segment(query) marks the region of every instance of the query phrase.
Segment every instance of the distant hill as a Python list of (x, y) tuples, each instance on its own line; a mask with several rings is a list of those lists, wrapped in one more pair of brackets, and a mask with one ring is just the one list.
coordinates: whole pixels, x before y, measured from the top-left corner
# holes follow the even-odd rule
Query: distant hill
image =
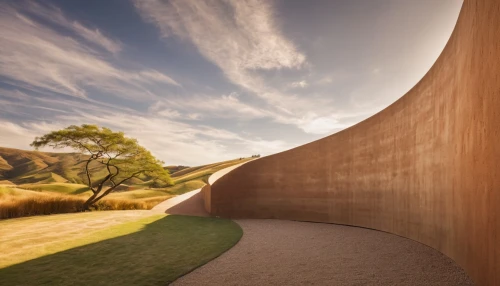
[[(84, 163), (89, 156), (77, 153), (55, 153), (23, 150), (0, 147), (0, 209), (2, 209), (2, 203), (9, 203), (17, 197), (42, 193), (55, 193), (62, 195), (77, 196), (81, 198), (89, 197), (91, 193), (85, 182)], [(157, 204), (170, 198), (203, 187), (207, 182), (210, 175), (222, 169), (254, 159), (255, 158), (239, 158), (196, 167), (178, 166), (169, 166), (163, 167), (170, 172), (175, 185), (171, 186), (151, 188), (151, 180), (147, 177), (131, 180), (122, 185), (106, 197), (109, 209), (150, 209)], [(104, 177), (107, 173), (102, 164), (97, 163), (93, 167), (96, 171), (92, 181), (96, 182)]]
[[(79, 153), (57, 153), (23, 150), (10, 148), (0, 147), (0, 184), (13, 184), (17, 185), (36, 184), (54, 184), (64, 185), (64, 183), (82, 184), (86, 184), (85, 168), (84, 164), (89, 156)], [(183, 186), (185, 183), (194, 184), (199, 187), (206, 183), (209, 176), (213, 173), (219, 170), (251, 159), (252, 158), (243, 158), (239, 159), (231, 160), (196, 167), (180, 166), (168, 166), (164, 167), (170, 172), (172, 178), (177, 185), (175, 188), (181, 193), (192, 187)], [(130, 180), (119, 189), (128, 189), (128, 187), (141, 188), (148, 186), (150, 182), (148, 177), (134, 178)], [(95, 182), (103, 178), (107, 175), (107, 171), (102, 164), (96, 163), (91, 165), (93, 175), (92, 180)]]
[[(85, 184), (84, 162), (89, 156), (78, 153), (55, 153), (35, 151), (31, 151), (0, 147), (0, 183), (28, 184), (37, 183), (68, 183)], [(106, 177), (107, 172), (102, 164), (95, 163), (90, 165), (93, 171), (93, 181)], [(128, 183), (140, 184), (145, 182), (139, 179), (133, 179)]]
[(176, 166), (174, 165), (170, 165), (172, 166), (168, 166), (164, 167), (165, 169), (169, 171), (170, 174), (176, 173), (176, 172), (189, 168), (188, 166), (184, 166), (180, 165)]

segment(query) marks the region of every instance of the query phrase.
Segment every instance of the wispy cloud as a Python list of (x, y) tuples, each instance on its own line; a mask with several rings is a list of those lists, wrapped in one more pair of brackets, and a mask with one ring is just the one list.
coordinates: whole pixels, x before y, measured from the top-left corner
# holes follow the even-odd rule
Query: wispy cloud
[[(118, 53), (121, 49), (119, 42), (110, 39), (97, 29), (90, 29), (75, 21), (68, 20), (59, 9), (49, 6), (45, 6), (32, 2), (0, 3), (0, 47), (0, 75), (9, 80), (9, 84), (26, 86), (43, 91), (47, 91), (87, 99), (89, 87), (115, 95), (128, 97), (132, 99), (151, 95), (147, 83), (155, 82), (170, 85), (181, 86), (176, 81), (158, 71), (149, 69), (139, 70), (126, 70), (117, 68), (89, 44), (96, 45), (112, 53)], [(74, 37), (69, 37), (61, 31), (68, 28), (74, 33)], [(60, 26), (57, 30), (43, 23), (50, 22)]]
[(176, 36), (192, 42), (204, 57), (218, 66), (230, 81), (252, 92), (256, 95), (267, 100), (271, 106), (296, 102), (294, 96), (287, 96), (267, 84), (263, 77), (259, 75), (259, 71), (288, 69), (297, 70), (306, 64), (306, 56), (298, 50), (293, 43), (284, 36), (280, 30), (274, 16), (274, 10), (270, 1), (253, 0), (245, 1), (194, 1), (186, 0), (160, 1), (134, 0), (135, 4), (144, 19), (155, 24), (160, 29), (162, 37)]
[[(199, 119), (218, 113), (235, 115), (239, 112), (250, 118), (263, 116), (263, 111), (240, 101), (236, 93), (216, 97), (194, 96), (182, 100), (162, 99), (146, 113), (97, 99), (93, 90), (128, 98), (133, 100), (158, 99), (148, 88), (165, 86), (182, 87), (180, 83), (171, 77), (152, 68), (132, 69), (117, 68), (112, 62), (124, 48), (120, 41), (114, 40), (97, 28), (91, 28), (69, 18), (57, 8), (32, 2), (0, 3), (0, 76), (8, 88), (0, 87), (0, 99), (2, 114), (0, 121), (2, 132), (0, 146), (21, 147), (25, 149), (35, 136), (73, 124), (87, 123), (100, 125), (123, 131), (129, 136), (139, 139), (140, 143), (168, 162), (191, 165), (250, 155), (244, 152), (273, 153), (288, 145), (279, 140), (265, 140), (261, 138), (248, 138), (227, 130), (207, 125)], [(7, 121), (5, 116), (22, 116), (22, 122)], [(182, 123), (186, 119), (192, 120), (193, 124)]]
[[(174, 110), (163, 109), (157, 113), (147, 114), (131, 110), (126, 113), (112, 110), (80, 108), (82, 109), (74, 109), (70, 112), (53, 113), (49, 122), (36, 117), (30, 121), (27, 115), (25, 121), (16, 123), (0, 118), (0, 129), (2, 130), (0, 138), (0, 146), (27, 148), (34, 138), (54, 130), (60, 129), (72, 124), (78, 125), (83, 123), (94, 124), (105, 126), (118, 131), (123, 131), (129, 136), (138, 139), (140, 144), (152, 151), (154, 155), (170, 163), (189, 165), (202, 164), (248, 156), (254, 153), (268, 154), (277, 152), (292, 146), (281, 140), (268, 140), (257, 137), (248, 137), (220, 128), (207, 125), (204, 121), (197, 121), (190, 123), (179, 122), (180, 113)], [(69, 150), (58, 150), (66, 152)]]
[(296, 81), (291, 83), (290, 86), (293, 88), (304, 88), (308, 86), (309, 85), (307, 81), (306, 80), (302, 80), (300, 81)]
[[(256, 118), (261, 117), (270, 117), (276, 122), (295, 125), (306, 132), (317, 133), (321, 131), (327, 132), (327, 128), (312, 128), (320, 123), (324, 125), (333, 120), (312, 116), (308, 111), (320, 103), (291, 94), (284, 94), (280, 89), (266, 83), (265, 78), (259, 75), (259, 71), (288, 69), (295, 70), (302, 68), (306, 63), (306, 57), (281, 32), (275, 18), (272, 2), (255, 0), (245, 1), (192, 1), (186, 0), (160, 1), (134, 0), (135, 4), (144, 19), (155, 24), (160, 29), (162, 37), (176, 36), (192, 42), (204, 57), (218, 66), (230, 81), (253, 93), (267, 102), (267, 106), (258, 106), (240, 101), (237, 97), (230, 95), (203, 100), (206, 104), (200, 106), (197, 99), (178, 102), (170, 101), (169, 106), (183, 110), (190, 108), (221, 117), (234, 116), (239, 118), (249, 116)], [(293, 88), (304, 88), (309, 85), (306, 79), (289, 84)], [(337, 130), (338, 124), (331, 127)]]
[(144, 70), (140, 72), (139, 72), (137, 76), (133, 76), (133, 78), (135, 78), (139, 80), (150, 82), (160, 82), (172, 85), (179, 86), (179, 87), (182, 85), (170, 77), (166, 75), (155, 70)]
[(253, 119), (267, 117), (273, 118), (273, 115), (268, 111), (246, 103), (241, 101), (238, 94), (234, 92), (227, 95), (215, 96), (194, 95), (189, 97), (173, 98), (162, 100), (151, 106), (151, 111), (161, 116), (165, 116), (170, 117), (175, 114), (178, 117), (182, 117), (197, 120), (203, 118), (222, 118), (245, 119)]
[[(259, 153), (264, 155), (302, 144), (352, 125), (381, 109), (400, 96), (420, 78), (430, 61), (424, 61), (443, 34), (434, 28), (431, 33), (420, 33), (422, 27), (440, 27), (443, 16), (450, 18), (445, 4), (429, 5), (422, 3), (386, 3), (384, 7), (400, 7), (390, 13), (391, 9), (350, 9), (359, 6), (347, 4), (339, 6), (327, 1), (317, 5), (297, 5), (284, 1), (252, 0), (131, 0), (142, 17), (123, 18), (120, 5), (129, 5), (127, 1), (107, 2), (82, 7), (74, 3), (64, 3), (64, 11), (50, 3), (61, 1), (20, 1), (0, 1), (0, 145), (27, 148), (34, 136), (73, 124), (92, 123), (123, 131), (128, 135), (139, 139), (141, 143), (166, 162), (193, 165)], [(406, 37), (410, 21), (400, 26), (402, 11), (412, 11), (421, 6), (429, 7), (409, 15), (435, 15), (426, 19), (427, 25), (414, 24), (411, 39)], [(398, 17), (382, 17), (375, 11), (384, 11)], [(344, 18), (342, 7), (356, 14)], [(385, 40), (371, 43), (373, 38)], [(139, 23), (144, 20), (152, 25)], [(406, 52), (404, 46), (412, 46)]]
[[(173, 109), (183, 112), (195, 110), (205, 116), (224, 118), (269, 118), (277, 123), (294, 125), (302, 131), (312, 134), (324, 134), (341, 129), (346, 126), (342, 121), (342, 117), (333, 115), (330, 99), (311, 95), (307, 98), (288, 92), (295, 89), (303, 89), (309, 86), (309, 82), (304, 79), (276, 87), (267, 82), (261, 71), (299, 70), (307, 65), (306, 57), (281, 31), (275, 17), (273, 3), (269, 1), (252, 0), (246, 1), (199, 1), (181, 0), (163, 1), (134, 0), (135, 4), (143, 18), (157, 26), (164, 38), (175, 36), (192, 42), (204, 57), (219, 67), (230, 81), (265, 101), (258, 105), (240, 100), (235, 93), (218, 97), (192, 97), (192, 99), (173, 100), (163, 101), (169, 110)], [(168, 110), (168, 116), (173, 114)]]
[(101, 46), (107, 50), (112, 53), (117, 53), (122, 50), (121, 43), (111, 40), (103, 35), (98, 29), (92, 30), (86, 27), (75, 21), (72, 24), (73, 29), (80, 35), (87, 40)]
[(51, 124), (43, 123), (32, 123), (18, 124), (4, 120), (0, 118), (1, 135), (0, 138), (0, 146), (5, 147), (13, 147), (28, 146), (34, 139), (34, 134), (41, 134), (55, 130), (52, 128), (59, 128), (60, 126)]
[[(122, 44), (118, 41), (105, 36), (100, 30), (96, 28), (94, 29), (87, 27), (76, 21), (69, 20), (59, 8), (51, 5), (50, 4), (44, 5), (31, 1), (20, 1), (23, 6), (17, 6), (18, 8), (22, 7), (26, 12), (38, 16), (47, 21), (52, 22), (60, 26), (73, 31), (79, 36), (91, 43), (92, 43), (112, 53), (119, 53), (122, 49)], [(33, 26), (37, 25), (27, 17), (17, 13), (17, 16), (22, 18)]]
[(313, 112), (303, 118), (298, 120), (297, 124), (304, 132), (314, 134), (321, 134), (330, 133), (334, 131), (338, 131), (345, 128), (351, 126), (340, 122), (339, 116), (335, 115), (320, 117), (316, 116)]
[(145, 19), (155, 24), (159, 27), (163, 37), (174, 35), (193, 42), (199, 50), (201, 54), (221, 68), (229, 79), (235, 83), (251, 90), (258, 81), (257, 76), (251, 71), (288, 68), (298, 68), (305, 63), (305, 56), (288, 40), (281, 33), (277, 27), (273, 17), (273, 10), (269, 1), (192, 1), (176, 0), (167, 2), (155, 0), (151, 1), (143, 0), (136, 0), (135, 4)]
[(176, 121), (172, 118), (158, 117), (154, 115), (113, 113), (103, 114), (78, 113), (78, 112), (72, 115), (60, 115), (57, 121), (71, 123), (87, 122), (109, 127), (115, 130), (124, 131), (127, 135), (138, 139), (140, 144), (153, 151), (154, 154), (160, 158), (168, 158), (169, 162), (192, 165), (200, 162), (207, 163), (251, 155), (241, 151), (243, 150), (267, 154), (279, 151), (292, 146), (280, 140), (266, 140), (259, 138), (248, 138), (227, 130), (205, 125), (201, 122), (194, 124), (189, 124)]

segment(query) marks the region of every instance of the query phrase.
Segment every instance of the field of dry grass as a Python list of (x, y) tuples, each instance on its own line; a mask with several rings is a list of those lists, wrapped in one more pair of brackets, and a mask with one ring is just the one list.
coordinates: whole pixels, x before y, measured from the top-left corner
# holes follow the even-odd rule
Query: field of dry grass
[(72, 196), (37, 192), (19, 189), (12, 187), (0, 187), (0, 219), (28, 216), (52, 214), (57, 213), (67, 213), (76, 212), (83, 205), (84, 199), (76, 196)]
[[(6, 181), (5, 184), (0, 184), (0, 219), (29, 216), (76, 212), (81, 209), (86, 199), (92, 194), (87, 185), (64, 182), (60, 181), (16, 185)], [(174, 196), (198, 189), (205, 185), (209, 176), (219, 170), (249, 160), (245, 158), (216, 163), (197, 167), (188, 168), (172, 174), (175, 184), (174, 186), (163, 188), (151, 189), (142, 183), (130, 186), (124, 190), (112, 193), (97, 203), (95, 210), (148, 210), (160, 203)]]
[[(10, 186), (0, 186), (0, 219), (40, 215), (45, 215), (63, 213), (71, 213), (79, 211), (82, 207), (86, 197), (58, 193), (44, 192), (39, 192), (21, 189)], [(95, 210), (145, 210), (150, 209), (157, 204), (169, 198), (171, 196), (162, 196), (164, 197), (151, 198), (140, 200), (119, 199), (105, 198), (98, 202)]]

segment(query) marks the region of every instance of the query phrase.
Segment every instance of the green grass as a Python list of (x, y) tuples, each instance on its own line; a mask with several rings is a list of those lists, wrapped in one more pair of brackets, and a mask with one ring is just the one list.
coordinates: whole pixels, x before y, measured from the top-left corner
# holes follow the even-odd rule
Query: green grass
[(174, 196), (198, 189), (204, 186), (205, 182), (201, 180), (197, 179), (197, 180), (188, 181), (183, 183), (177, 184), (171, 187), (158, 189), (141, 189), (129, 191), (117, 192), (112, 193), (105, 198), (111, 200), (122, 200), (130, 202), (141, 202), (146, 204), (150, 208), (154, 207), (155, 205), (164, 201)]
[(162, 189), (165, 192), (172, 195), (178, 195), (182, 194), (198, 189), (202, 187), (206, 184), (203, 180), (198, 179), (196, 180), (197, 179), (189, 181), (182, 183), (180, 183), (170, 187)]
[(52, 192), (66, 194), (82, 194), (90, 191), (89, 187), (81, 184), (63, 183), (52, 183), (48, 184), (27, 184), (21, 185), (18, 187), (25, 189), (39, 191), (45, 192), (43, 191)]
[(195, 190), (201, 188), (206, 184), (201, 180), (192, 180), (169, 187), (165, 188), (151, 189), (141, 189), (129, 191), (117, 192), (112, 193), (106, 197), (113, 199), (118, 199), (137, 200), (154, 198), (158, 197), (173, 196), (183, 194), (187, 192)]
[(251, 160), (253, 158), (244, 158), (241, 160), (237, 159), (208, 165), (203, 166), (200, 168), (196, 167), (183, 170), (180, 172), (187, 172), (182, 175), (178, 176), (173, 176), (172, 178), (175, 184), (178, 184), (197, 179), (207, 182), (206, 181), (210, 175), (222, 169)]
[(125, 199), (130, 199), (132, 200), (137, 199), (152, 198), (150, 197), (164, 196), (167, 194), (166, 193), (162, 191), (151, 189), (139, 189), (141, 190), (136, 190), (120, 192), (111, 193), (111, 194), (107, 196), (108, 198)]
[(36, 194), (36, 192), (22, 189), (18, 188), (15, 186), (5, 185), (1, 185), (0, 188), (0, 199), (1, 199), (5, 196), (28, 196), (34, 194)]
[[(78, 195), (80, 199), (88, 198), (92, 193), (89, 188), (81, 183), (80, 177), (83, 170), (81, 165), (77, 164), (81, 159), (81, 155), (74, 153), (54, 153), (34, 152), (0, 147), (1, 168), (10, 169), (9, 161), (11, 162), (19, 175), (11, 180), (19, 188), (44, 193), (56, 193), (64, 195)], [(243, 158), (183, 169), (172, 176), (175, 185), (163, 188), (148, 188), (152, 181), (147, 177), (130, 180), (106, 197), (107, 202), (98, 207), (99, 210), (107, 210), (120, 208), (129, 209), (150, 209), (157, 204), (174, 196), (183, 194), (203, 187), (207, 182), (210, 175), (224, 168), (250, 160), (252, 158)], [(95, 182), (106, 175), (106, 170), (97, 164), (93, 177)], [(27, 170), (17, 170), (17, 165), (36, 166)], [(22, 162), (29, 160), (27, 165)], [(2, 179), (4, 183), (11, 183)]]
[[(141, 200), (159, 197), (180, 195), (203, 187), (207, 182), (209, 176), (214, 173), (224, 168), (250, 160), (246, 158), (242, 160), (237, 159), (203, 166), (185, 169), (180, 172), (190, 171), (180, 176), (173, 177), (175, 185), (170, 187), (154, 189), (145, 189), (141, 188), (136, 190), (121, 192), (116, 192), (109, 195), (108, 198), (125, 199), (130, 199), (132, 200), (137, 199)], [(140, 187), (140, 185), (136, 185), (134, 186)]]
[(85, 237), (63, 244), (58, 245), (47, 254), (40, 254), (39, 257), (0, 269), (0, 285), (165, 285), (179, 277), (208, 262), (233, 246), (242, 237), (242, 230), (237, 224), (229, 220), (175, 215), (165, 216), (161, 215), (141, 219), (136, 221), (114, 226)]

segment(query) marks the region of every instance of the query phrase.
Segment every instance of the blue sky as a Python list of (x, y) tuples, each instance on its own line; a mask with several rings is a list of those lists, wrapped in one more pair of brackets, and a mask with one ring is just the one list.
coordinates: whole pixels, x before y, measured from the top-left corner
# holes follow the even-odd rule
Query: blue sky
[(0, 146), (27, 149), (34, 137), (73, 124), (91, 123), (122, 131), (134, 138), (168, 164), (196, 165), (255, 154), (273, 154), (327, 136), (359, 122), (384, 108), (399, 98), (418, 82), (436, 60), (449, 38), (457, 19), (462, 2), (458, 0), (428, 0), (280, 1), (254, 0), (249, 1), (145, 0), (71, 0), (48, 1), (0, 1)]

